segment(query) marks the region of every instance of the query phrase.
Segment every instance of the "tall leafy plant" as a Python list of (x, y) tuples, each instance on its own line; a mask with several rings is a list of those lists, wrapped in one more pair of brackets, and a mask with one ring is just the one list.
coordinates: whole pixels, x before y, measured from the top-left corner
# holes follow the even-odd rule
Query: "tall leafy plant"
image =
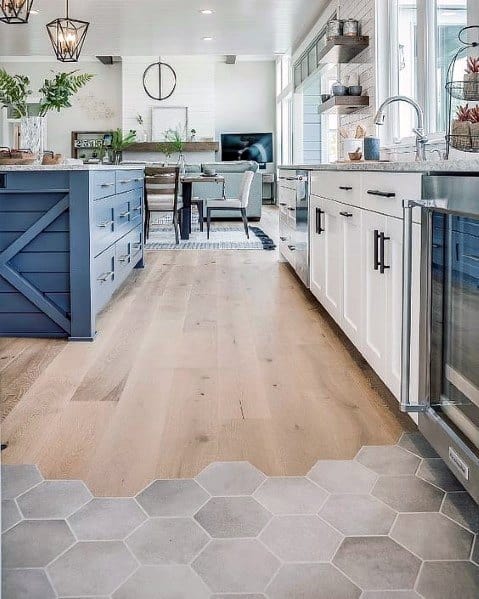
[(32, 93), (30, 89), (30, 82), (28, 77), (20, 75), (11, 75), (4, 69), (0, 69), (0, 102), (2, 106), (11, 109), (13, 118), (20, 118), (28, 115), (27, 98)]
[(111, 132), (112, 134), (111, 149), (115, 152), (120, 152), (126, 149), (136, 141), (136, 132), (132, 130), (126, 133), (125, 133), (119, 128)]

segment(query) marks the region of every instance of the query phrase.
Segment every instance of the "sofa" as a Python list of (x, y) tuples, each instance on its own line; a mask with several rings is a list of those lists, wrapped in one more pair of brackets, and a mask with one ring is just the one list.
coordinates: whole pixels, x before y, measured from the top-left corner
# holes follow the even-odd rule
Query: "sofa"
[[(259, 221), (261, 217), (262, 205), (262, 174), (259, 172), (257, 162), (242, 161), (240, 162), (222, 162), (206, 163), (199, 165), (189, 165), (185, 168), (187, 173), (202, 172), (207, 169), (225, 177), (225, 198), (238, 198), (241, 183), (244, 171), (251, 170), (255, 172), (251, 188), (249, 202), (247, 209), (247, 216), (249, 221)], [(222, 197), (223, 190), (221, 184), (204, 182), (204, 183), (193, 184), (193, 196), (203, 199), (218, 199)], [(221, 211), (220, 219), (229, 218), (238, 218), (238, 211)]]

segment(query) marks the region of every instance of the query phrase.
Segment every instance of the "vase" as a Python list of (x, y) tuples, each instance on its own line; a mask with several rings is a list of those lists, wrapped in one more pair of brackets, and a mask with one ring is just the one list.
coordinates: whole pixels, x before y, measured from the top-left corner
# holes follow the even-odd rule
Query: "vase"
[(119, 165), (122, 161), (122, 151), (119, 151), (115, 150), (114, 153), (114, 163), (115, 165)]
[(180, 171), (180, 175), (184, 175), (186, 170), (185, 158), (183, 154), (181, 152), (179, 155), (177, 164), (178, 164)]
[(32, 117), (22, 117), (20, 123), (20, 131), (21, 149), (30, 150), (34, 156), (35, 160), (34, 164), (41, 164), (43, 159), (45, 126), (45, 117), (37, 116)]

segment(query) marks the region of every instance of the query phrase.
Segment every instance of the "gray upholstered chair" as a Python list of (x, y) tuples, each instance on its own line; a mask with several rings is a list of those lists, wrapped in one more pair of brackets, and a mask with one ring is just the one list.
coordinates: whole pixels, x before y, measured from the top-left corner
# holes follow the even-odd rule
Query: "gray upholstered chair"
[(249, 240), (249, 232), (246, 211), (248, 205), (251, 187), (254, 176), (254, 170), (248, 170), (244, 172), (239, 192), (239, 198), (235, 199), (207, 199), (206, 202), (207, 226), (207, 237), (209, 240), (211, 221), (211, 215), (212, 211), (219, 211), (223, 210), (234, 211), (239, 211), (242, 219), (247, 237)]
[(179, 244), (179, 212), (182, 208), (182, 200), (179, 195), (180, 177), (180, 171), (179, 167), (145, 167), (145, 239), (149, 238), (150, 216), (152, 212), (167, 213), (172, 213), (173, 223), (175, 234), (176, 243)]

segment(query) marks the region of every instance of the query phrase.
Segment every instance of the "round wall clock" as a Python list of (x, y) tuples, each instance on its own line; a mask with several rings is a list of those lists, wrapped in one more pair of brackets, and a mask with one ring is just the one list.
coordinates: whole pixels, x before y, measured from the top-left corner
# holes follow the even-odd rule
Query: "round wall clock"
[(146, 68), (143, 74), (143, 86), (146, 94), (152, 99), (161, 101), (170, 98), (175, 90), (177, 82), (177, 77), (175, 71), (169, 64), (160, 61), (151, 64)]

